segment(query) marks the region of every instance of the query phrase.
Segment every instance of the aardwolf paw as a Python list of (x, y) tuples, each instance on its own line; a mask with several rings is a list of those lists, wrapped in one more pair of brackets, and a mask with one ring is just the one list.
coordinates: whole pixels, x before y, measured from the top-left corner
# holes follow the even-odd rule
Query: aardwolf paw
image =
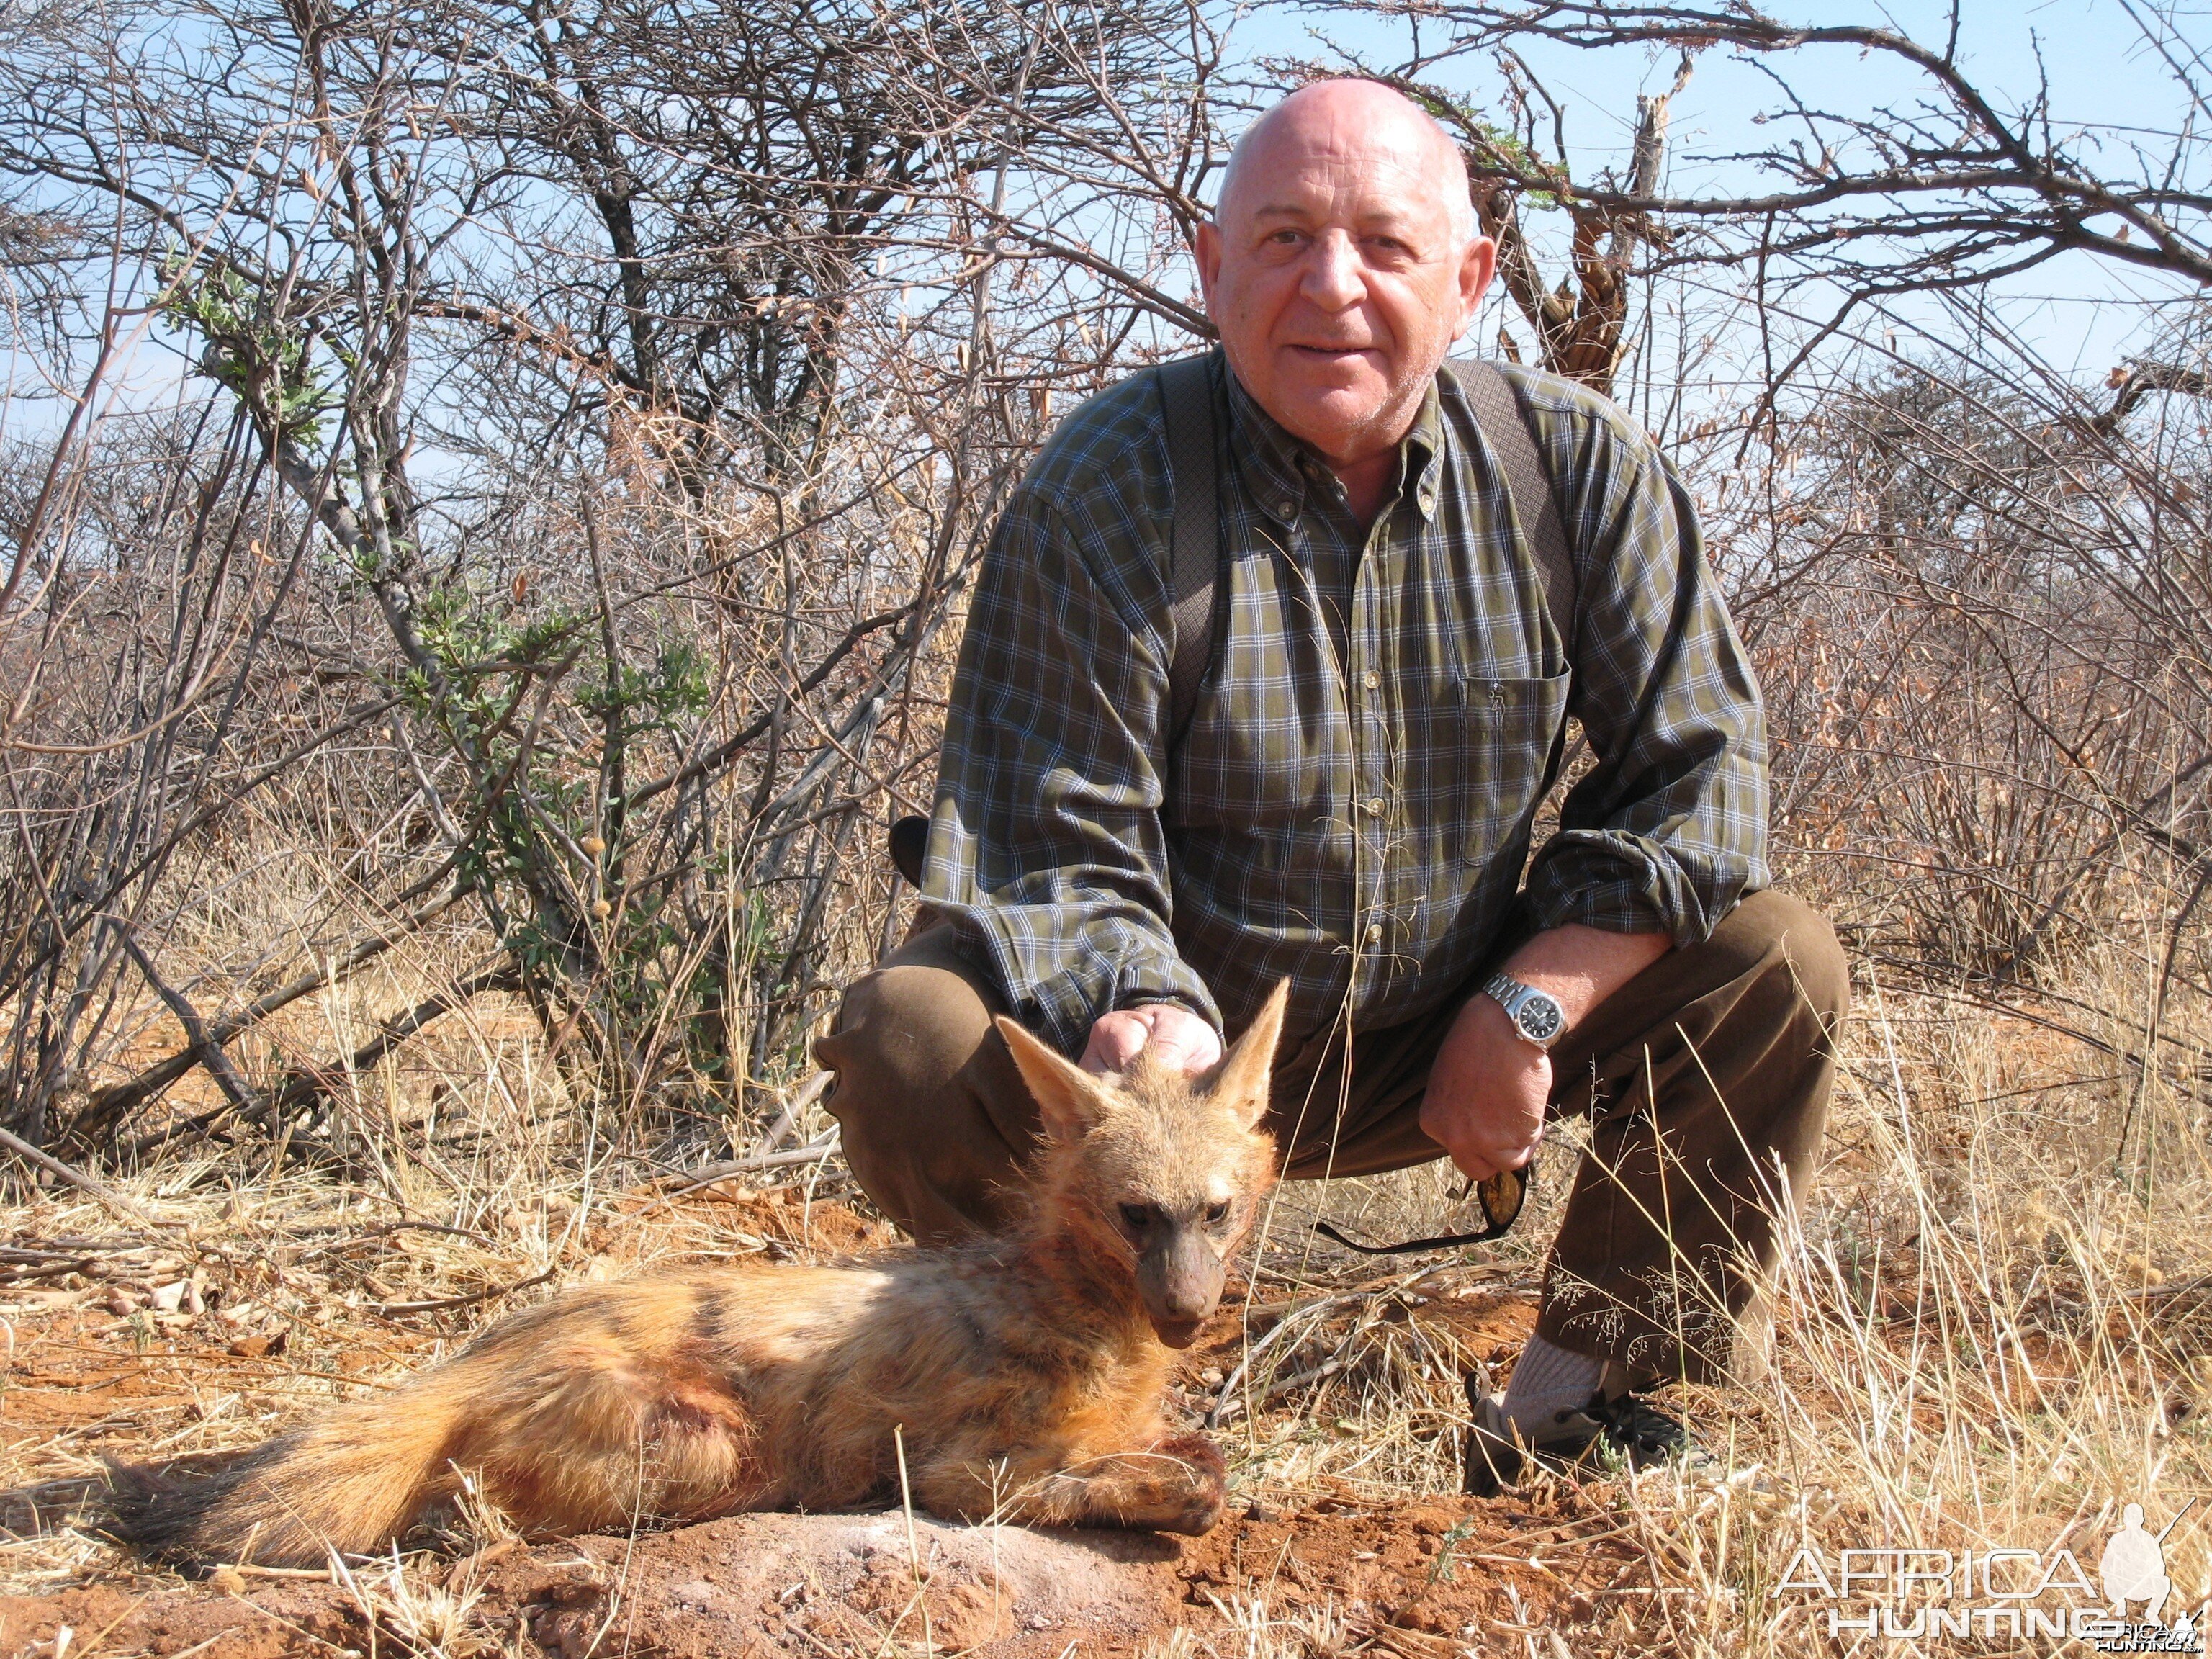
[(1156, 1455), (1174, 1458), (1183, 1466), (1178, 1483), (1181, 1503), (1173, 1516), (1158, 1522), (1160, 1529), (1195, 1536), (1209, 1532), (1219, 1522), (1226, 1499), (1226, 1464), (1223, 1454), (1211, 1440), (1197, 1433), (1166, 1439), (1152, 1448)]

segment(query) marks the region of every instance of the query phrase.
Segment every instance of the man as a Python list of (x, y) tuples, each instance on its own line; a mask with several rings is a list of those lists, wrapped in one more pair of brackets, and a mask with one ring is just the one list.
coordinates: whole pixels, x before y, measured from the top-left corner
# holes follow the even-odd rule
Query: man
[[(1508, 1476), (1524, 1443), (1543, 1452), (1666, 1449), (1680, 1431), (1634, 1397), (1661, 1379), (1721, 1377), (1785, 1199), (1806, 1177), (1824, 1117), (1846, 973), (1831, 930), (1814, 911), (1765, 888), (1766, 750), (1758, 689), (1703, 559), (1690, 502), (1645, 435), (1606, 400), (1556, 379), (1513, 371), (1553, 483), (1575, 568), (1574, 638), (1559, 637), (1493, 450), (1441, 362), (1470, 321), (1494, 268), (1455, 146), (1407, 100), (1373, 82), (1309, 85), (1267, 112), (1237, 146), (1196, 254), (1226, 365), (1216, 373), (1223, 547), (1212, 663), (1189, 728), (1170, 745), (1165, 690), (1174, 642), (1164, 544), (1173, 506), (1162, 413), (1145, 375), (1098, 398), (1057, 432), (1006, 511), (981, 574), (956, 680), (928, 846), (928, 926), (852, 988), (819, 1056), (839, 1077), (830, 1104), (861, 1185), (915, 1237), (938, 1240), (993, 1224), (1005, 1212), (1037, 1120), (989, 1018), (1006, 1010), (1098, 1072), (1125, 1067), (1140, 1050), (1200, 1072), (1285, 975), (1293, 982), (1270, 1115), (1292, 1179), (1366, 1174), (1446, 1155), (1474, 1179), (1528, 1164), (1552, 1112), (1589, 1113), (1595, 1130), (1547, 1268), (1540, 1322), (1501, 1399), (1477, 1400), (1478, 1443)], [(1531, 828), (1558, 732), (1571, 712), (1597, 756), (1522, 883)], [(1533, 1041), (1506, 1010), (1549, 998), (1564, 1036)]]

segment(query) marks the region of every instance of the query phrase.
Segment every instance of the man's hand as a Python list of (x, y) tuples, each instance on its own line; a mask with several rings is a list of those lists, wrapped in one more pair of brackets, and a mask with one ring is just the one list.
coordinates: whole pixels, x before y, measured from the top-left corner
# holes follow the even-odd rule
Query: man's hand
[(1459, 1169), (1475, 1180), (1528, 1164), (1541, 1139), (1553, 1076), (1549, 1056), (1516, 1034), (1503, 1008), (1487, 995), (1478, 994), (1462, 1006), (1437, 1055), (1426, 1085), (1419, 1114), (1422, 1131), (1445, 1148)]
[(1101, 1075), (1122, 1072), (1149, 1048), (1158, 1065), (1194, 1076), (1218, 1064), (1224, 1052), (1218, 1036), (1204, 1019), (1179, 1006), (1170, 1005), (1142, 1005), (1106, 1014), (1095, 1022), (1080, 1062), (1083, 1070)]
[[(1518, 1035), (1502, 1006), (1486, 994), (1472, 996), (1455, 1020), (1432, 1066), (1419, 1112), (1421, 1127), (1468, 1176), (1478, 1180), (1528, 1164), (1540, 1141), (1553, 1079), (1549, 1055)], [(1665, 935), (1624, 935), (1571, 925), (1535, 935), (1503, 965), (1507, 975), (1557, 999), (1571, 1030), (1596, 1006), (1672, 947)]]

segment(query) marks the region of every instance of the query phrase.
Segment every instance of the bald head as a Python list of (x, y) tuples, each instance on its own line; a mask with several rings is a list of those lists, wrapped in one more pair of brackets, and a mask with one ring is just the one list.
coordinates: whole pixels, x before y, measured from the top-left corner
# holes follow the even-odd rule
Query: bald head
[(1360, 79), (1337, 79), (1312, 82), (1279, 100), (1249, 127), (1234, 147), (1224, 173), (1215, 217), (1221, 222), (1251, 207), (1250, 194), (1288, 159), (1318, 151), (1372, 165), (1379, 162), (1401, 177), (1422, 183), (1446, 216), (1454, 242), (1462, 247), (1475, 238), (1477, 228), (1464, 160), (1457, 145), (1437, 121), (1413, 100), (1382, 83)]
[(1469, 322), (1494, 267), (1495, 246), (1476, 233), (1464, 165), (1456, 147), (1432, 118), (1402, 94), (1371, 81), (1316, 82), (1285, 99), (1255, 123), (1233, 151), (1213, 221), (1200, 227), (1196, 253), (1208, 307), (1231, 368), (1246, 390), (1283, 427), (1317, 451), (1338, 473), (1356, 510), (1395, 472), (1395, 449), (1411, 427), (1439, 363)]

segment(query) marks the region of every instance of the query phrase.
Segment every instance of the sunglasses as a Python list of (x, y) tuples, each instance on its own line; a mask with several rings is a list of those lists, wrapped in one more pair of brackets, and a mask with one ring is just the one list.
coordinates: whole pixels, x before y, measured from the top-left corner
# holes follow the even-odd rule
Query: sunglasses
[[(1495, 1241), (1508, 1233), (1524, 1206), (1536, 1168), (1534, 1158), (1521, 1169), (1500, 1171), (1472, 1185), (1472, 1192), (1481, 1210), (1486, 1224), (1484, 1230), (1425, 1237), (1386, 1245), (1364, 1244), (1350, 1238), (1328, 1222), (1314, 1222), (1314, 1231), (1348, 1249), (1367, 1255), (1401, 1255)], [(1463, 1189), (1460, 1196), (1462, 1202), (1468, 1194)]]

